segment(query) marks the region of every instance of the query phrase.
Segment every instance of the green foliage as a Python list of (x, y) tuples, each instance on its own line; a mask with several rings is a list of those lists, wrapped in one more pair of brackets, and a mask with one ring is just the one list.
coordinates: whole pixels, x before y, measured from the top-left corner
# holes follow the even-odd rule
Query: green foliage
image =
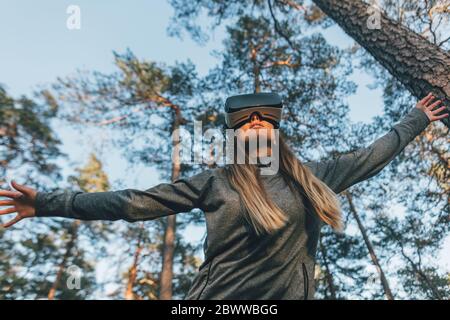
[[(171, 152), (171, 133), (179, 124), (192, 131), (193, 120), (202, 120), (204, 129), (223, 126), (222, 106), (226, 97), (232, 94), (275, 90), (281, 94), (285, 105), (284, 120), (281, 127), (299, 158), (305, 161), (339, 155), (367, 144), (387, 130), (413, 105), (414, 101), (404, 88), (362, 50), (351, 48), (344, 50), (330, 44), (320, 31), (334, 24), (310, 1), (274, 0), (241, 1), (233, 0), (170, 0), (174, 13), (169, 29), (169, 34), (181, 37), (185, 31), (200, 43), (207, 43), (209, 30), (223, 26), (226, 33), (223, 50), (214, 52), (219, 63), (201, 78), (191, 60), (170, 66), (138, 57), (129, 49), (122, 53), (114, 52), (115, 73), (103, 73), (95, 71), (79, 72), (74, 76), (57, 79), (53, 87), (39, 93), (39, 103), (25, 97), (13, 99), (0, 86), (0, 184), (5, 185), (4, 177), (8, 170), (18, 168), (33, 182), (47, 176), (55, 182), (61, 178), (58, 167), (49, 161), (61, 155), (58, 149), (60, 143), (49, 124), (56, 115), (82, 131), (90, 125), (103, 126), (112, 132), (111, 142), (122, 151), (131, 166), (141, 164), (157, 167), (164, 182), (172, 179)], [(54, 287), (56, 299), (89, 299), (96, 293), (105, 294), (104, 285), (111, 284), (117, 288), (110, 298), (157, 299), (166, 224), (164, 219), (137, 224), (68, 221), (52, 218), (44, 223), (35, 221), (9, 234), (0, 229), (0, 299), (46, 298)], [(354, 209), (363, 222), (381, 265), (391, 283), (396, 283), (393, 293), (396, 298), (417, 299), (450, 299), (450, 274), (435, 262), (437, 253), (448, 236), (448, 134), (441, 126), (431, 128), (426, 139), (413, 144), (377, 177), (352, 188), (351, 192), (357, 199)], [(385, 295), (373, 263), (347, 200), (342, 198), (346, 227), (344, 234), (337, 234), (324, 227), (317, 253), (316, 296), (325, 299), (383, 299)], [(431, 42), (448, 50), (449, 39), (445, 37), (448, 25), (437, 1), (385, 1), (380, 3), (390, 17), (429, 38)], [(363, 67), (377, 78), (377, 85), (384, 90), (384, 113), (369, 124), (350, 124), (346, 99), (357, 88), (349, 77), (355, 67)], [(174, 298), (184, 298), (199, 264), (200, 243), (190, 243), (181, 237), (188, 226), (205, 224), (201, 211), (178, 215), (174, 264)], [(112, 187), (99, 159), (92, 153), (86, 165), (75, 170), (77, 174), (67, 179), (73, 187), (85, 192), (109, 191)], [(78, 266), (82, 271), (81, 290), (68, 289), (69, 266)], [(100, 259), (107, 258), (108, 283), (98, 283), (94, 275)], [(206, 166), (182, 164), (181, 176), (194, 174)], [(402, 204), (407, 213), (388, 212), (393, 203)], [(201, 26), (197, 23), (205, 14), (211, 25)], [(124, 296), (130, 283), (132, 296)], [(133, 267), (137, 277), (131, 278)]]
[(13, 170), (20, 167), (24, 177), (19, 178), (25, 180), (29, 183), (34, 182), (39, 178), (33, 173), (38, 172), (42, 175), (56, 180), (60, 179), (59, 172), (59, 168), (51, 161), (57, 157), (62, 155), (59, 149), (60, 142), (56, 137), (50, 126), (50, 120), (55, 117), (55, 112), (45, 104), (42, 104), (23, 96), (18, 99), (9, 96), (5, 89), (0, 86), (0, 186), (4, 187), (6, 182), (5, 178), (9, 170)]

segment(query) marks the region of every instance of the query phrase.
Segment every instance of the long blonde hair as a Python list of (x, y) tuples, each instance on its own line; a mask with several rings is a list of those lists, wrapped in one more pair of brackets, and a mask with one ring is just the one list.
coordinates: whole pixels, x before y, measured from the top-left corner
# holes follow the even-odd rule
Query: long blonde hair
[[(239, 194), (246, 209), (246, 218), (254, 228), (257, 234), (268, 233), (272, 233), (285, 225), (287, 221), (286, 215), (272, 200), (266, 192), (259, 175), (258, 167), (254, 164), (248, 163), (248, 156), (246, 153), (246, 160), (244, 164), (238, 164), (235, 162), (226, 166), (227, 177), (231, 185)], [(279, 168), (283, 177), (292, 191), (302, 193), (310, 203), (316, 213), (322, 221), (331, 226), (334, 230), (339, 231), (342, 229), (342, 223), (340, 202), (336, 195), (328, 186), (315, 176), (311, 172), (308, 167), (304, 166), (298, 159), (287, 144), (280, 131), (279, 140)]]

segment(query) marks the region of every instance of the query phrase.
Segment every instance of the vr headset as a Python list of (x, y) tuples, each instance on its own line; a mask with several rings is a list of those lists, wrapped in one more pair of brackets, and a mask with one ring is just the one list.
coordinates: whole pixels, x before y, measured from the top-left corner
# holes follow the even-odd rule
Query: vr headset
[(228, 128), (237, 129), (250, 120), (251, 115), (256, 112), (262, 120), (265, 120), (272, 123), (275, 128), (279, 128), (279, 124), (281, 119), (283, 105), (280, 96), (276, 93), (256, 93), (252, 94), (245, 94), (228, 97), (225, 104), (225, 121)]

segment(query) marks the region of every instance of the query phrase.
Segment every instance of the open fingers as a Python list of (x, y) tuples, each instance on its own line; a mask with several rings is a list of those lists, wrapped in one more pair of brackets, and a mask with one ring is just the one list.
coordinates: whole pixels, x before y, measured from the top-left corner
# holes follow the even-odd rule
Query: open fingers
[(33, 189), (30, 188), (24, 185), (18, 184), (14, 179), (13, 181), (12, 179), (11, 184), (17, 191), (19, 191), (28, 196), (30, 196), (33, 190)]
[(16, 204), (14, 202), (14, 201), (15, 200), (0, 200), (0, 206), (7, 206)]
[(8, 214), (16, 212), (18, 210), (14, 207), (9, 207), (11, 208), (5, 208), (7, 209), (0, 210), (0, 215)]
[(438, 100), (436, 101), (430, 105), (425, 107), (429, 109), (432, 110), (440, 104), (441, 104), (442, 101), (440, 100)]
[(21, 192), (5, 190), (0, 189), (0, 196), (1, 196), (7, 197), (15, 199), (19, 198), (22, 194)]
[(13, 219), (4, 224), (3, 225), (4, 228), (8, 228), (18, 222), (22, 220), (24, 218), (18, 215)]
[(445, 114), (434, 116), (433, 116), (435, 120), (438, 120), (449, 116), (450, 114), (448, 113), (443, 113)]
[(428, 104), (433, 97), (432, 93), (431, 92), (421, 100), (420, 101), (421, 104), (425, 106)]
[(439, 108), (431, 111), (433, 115), (434, 114), (438, 114), (442, 111), (447, 109), (446, 106), (442, 106)]

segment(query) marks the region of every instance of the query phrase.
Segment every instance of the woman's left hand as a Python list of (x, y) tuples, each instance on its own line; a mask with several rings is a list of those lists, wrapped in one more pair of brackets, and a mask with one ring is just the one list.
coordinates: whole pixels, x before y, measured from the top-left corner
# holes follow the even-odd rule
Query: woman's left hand
[(435, 100), (435, 96), (430, 92), (430, 93), (416, 104), (416, 108), (417, 108), (425, 112), (431, 122), (442, 119), (449, 116), (448, 112), (441, 115), (437, 115), (444, 110), (446, 110), (446, 108), (443, 104), (440, 108), (434, 109), (437, 107), (441, 104), (442, 100), (433, 101)]

